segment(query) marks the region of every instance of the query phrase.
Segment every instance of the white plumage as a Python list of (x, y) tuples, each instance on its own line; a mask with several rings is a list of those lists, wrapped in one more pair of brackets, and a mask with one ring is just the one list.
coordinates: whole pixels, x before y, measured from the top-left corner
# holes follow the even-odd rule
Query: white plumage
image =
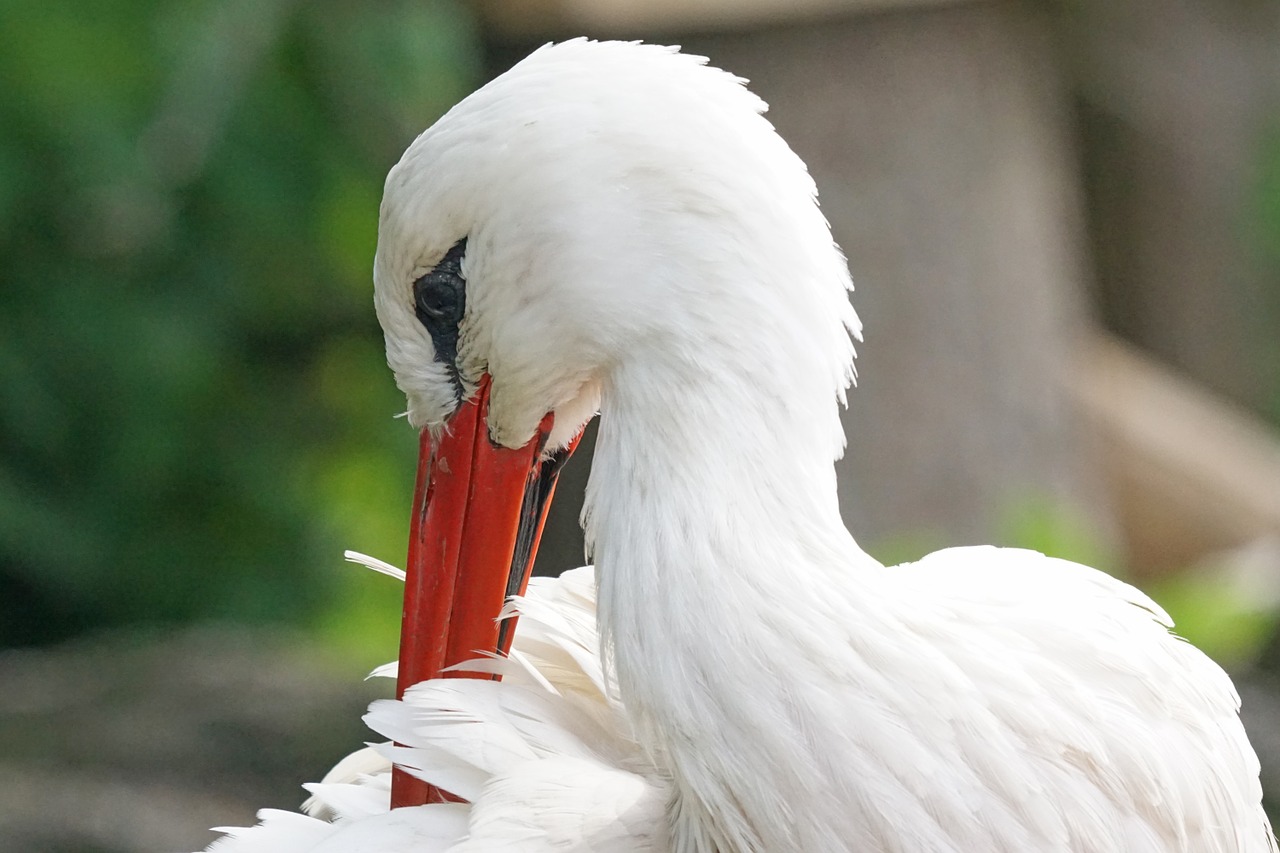
[[(219, 853), (259, 851), (793, 851), (1275, 851), (1275, 841), (1262, 809), (1257, 761), (1237, 716), (1238, 697), (1224, 672), (1169, 631), (1170, 619), (1141, 592), (1094, 570), (1027, 551), (983, 547), (942, 550), (914, 564), (885, 569), (859, 548), (838, 519), (832, 461), (844, 448), (836, 407), (850, 381), (858, 321), (847, 299), (848, 271), (818, 210), (806, 169), (761, 116), (764, 105), (730, 76), (664, 47), (579, 41), (543, 48), (459, 105), (416, 141), (388, 177), (375, 267), (376, 305), (412, 424), (440, 432), (456, 411), (455, 373), (465, 395), (490, 375), (489, 436), (504, 447), (524, 444), (547, 412), (556, 413), (548, 449), (563, 446), (598, 408), (602, 419), (583, 519), (596, 566), (535, 584), (511, 606), (521, 614), (511, 659), (475, 662), (504, 680), (432, 680), (370, 708), (369, 726), (399, 744), (356, 753), (311, 790), (310, 817), (273, 812), (213, 845)], [(415, 311), (413, 284), (465, 237), (466, 306), (454, 364), (445, 364)], [(469, 802), (387, 810), (391, 759)]]

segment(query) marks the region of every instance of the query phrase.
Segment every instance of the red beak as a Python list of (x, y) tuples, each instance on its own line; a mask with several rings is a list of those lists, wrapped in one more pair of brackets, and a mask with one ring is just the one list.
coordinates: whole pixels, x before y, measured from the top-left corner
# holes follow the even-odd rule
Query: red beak
[[(443, 673), (444, 668), (490, 653), (507, 654), (514, 630), (514, 619), (496, 621), (508, 596), (524, 593), (560, 468), (578, 442), (544, 460), (543, 452), (554, 418), (548, 414), (529, 443), (515, 451), (497, 446), (489, 440), (487, 422), (490, 380), (483, 376), (477, 394), (456, 412), (435, 444), (426, 429), (422, 430), (408, 554), (397, 687), (397, 698), (417, 682), (442, 676), (488, 678), (492, 676), (469, 673)], [(393, 772), (391, 802), (392, 808), (448, 801), (450, 795), (397, 768)]]

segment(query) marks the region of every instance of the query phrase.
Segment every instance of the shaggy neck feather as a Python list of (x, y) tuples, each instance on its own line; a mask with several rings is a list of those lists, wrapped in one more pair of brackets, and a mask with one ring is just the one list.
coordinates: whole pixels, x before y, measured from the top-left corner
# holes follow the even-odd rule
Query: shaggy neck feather
[(687, 364), (664, 372), (662, 358), (638, 359), (617, 371), (605, 390), (586, 515), (599, 581), (598, 616), (605, 649), (633, 724), (665, 754), (654, 758), (672, 769), (678, 797), (673, 805), (678, 850), (755, 849), (760, 840), (745, 816), (769, 808), (758, 804), (749, 812), (724, 780), (766, 778), (776, 757), (762, 751), (746, 759), (749, 766), (711, 766), (707, 755), (735, 760), (733, 741), (751, 738), (752, 731), (785, 729), (786, 697), (743, 699), (760, 685), (743, 685), (742, 677), (783, 669), (789, 656), (809, 654), (797, 646), (792, 610), (806, 614), (806, 647), (814, 652), (837, 640), (849, 615), (831, 611), (833, 588), (870, 575), (874, 563), (858, 547), (839, 519), (829, 433), (835, 413), (833, 389), (809, 406), (787, 406), (744, 371), (742, 359), (692, 372)]

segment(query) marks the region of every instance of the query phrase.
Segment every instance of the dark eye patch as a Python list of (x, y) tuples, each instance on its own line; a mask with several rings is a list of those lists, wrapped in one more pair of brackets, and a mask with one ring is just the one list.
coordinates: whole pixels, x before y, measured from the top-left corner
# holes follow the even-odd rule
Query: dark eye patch
[(455, 244), (432, 270), (414, 281), (413, 286), (415, 314), (431, 336), (435, 350), (435, 358), (449, 370), (458, 400), (462, 395), (462, 386), (457, 364), (459, 327), (465, 313), (466, 293), (461, 267), (468, 240), (464, 237)]

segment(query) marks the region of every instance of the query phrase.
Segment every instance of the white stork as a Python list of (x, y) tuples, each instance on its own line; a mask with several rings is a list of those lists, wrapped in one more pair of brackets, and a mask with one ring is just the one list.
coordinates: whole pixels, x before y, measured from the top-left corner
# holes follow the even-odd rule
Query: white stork
[[(415, 140), (387, 178), (373, 278), (389, 361), (422, 438), (397, 699), (374, 703), (366, 720), (392, 742), (353, 754), (311, 790), (306, 815), (264, 811), (259, 827), (227, 830), (217, 852), (640, 851), (775, 853), (782, 851), (1188, 851), (1276, 851), (1262, 805), (1258, 762), (1238, 718), (1238, 697), (1223, 670), (1170, 631), (1170, 618), (1140, 591), (1092, 569), (1019, 549), (955, 548), (887, 569), (858, 547), (838, 517), (833, 461), (844, 449), (837, 408), (851, 382), (859, 322), (848, 301), (848, 269), (818, 209), (808, 171), (762, 116), (765, 106), (733, 77), (668, 47), (577, 40), (543, 48), (466, 99)], [(583, 519), (595, 566), (533, 584), (494, 622), (508, 593), (521, 591), (559, 462), (596, 411), (602, 417)], [(471, 678), (438, 677), (442, 668), (475, 658)]]

